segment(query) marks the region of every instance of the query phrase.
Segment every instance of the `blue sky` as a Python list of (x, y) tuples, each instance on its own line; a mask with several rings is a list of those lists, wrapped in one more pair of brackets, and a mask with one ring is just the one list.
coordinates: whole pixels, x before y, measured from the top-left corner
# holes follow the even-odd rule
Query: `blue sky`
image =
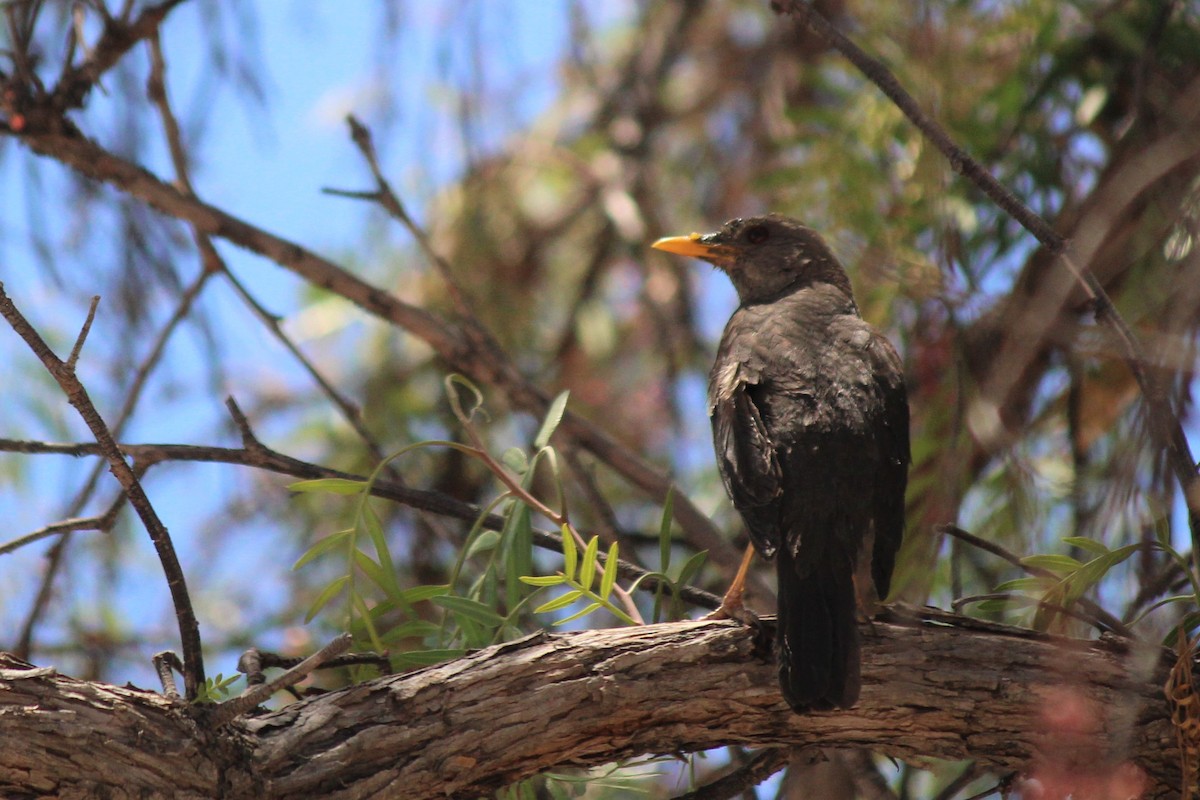
[[(370, 189), (369, 175), (348, 136), (344, 116), (351, 111), (373, 127), (383, 164), (394, 186), (419, 218), (429, 196), (464, 168), (464, 147), (455, 122), (457, 97), (452, 85), (470, 76), (472, 49), (484, 43), (488, 85), (512, 86), (504, 107), (479, 109), (474, 155), (499, 143), (538, 115), (554, 96), (567, 25), (565, 4), (528, 1), (481, 4), (465, 13), (458, 4), (406, 3), (393, 40), (383, 34), (378, 3), (271, 2), (254, 4), (255, 14), (236, 18), (218, 8), (250, 8), (236, 4), (186, 3), (172, 13), (161, 34), (168, 61), (168, 91), (182, 122), (202, 118), (205, 135), (192, 146), (194, 187), (201, 198), (250, 222), (336, 259), (370, 259), (361, 249), (371, 219), (363, 203), (322, 194), (321, 188)], [(209, 286), (203, 300), (225, 340), (239, 343), (219, 393), (196, 383), (205, 374), (203, 340), (185, 326), (172, 340), (161, 377), (155, 380), (124, 440), (235, 444), (224, 439), (224, 394), (248, 401), (264, 388), (308, 387), (308, 381), (223, 286)], [(202, 632), (238, 625), (243, 611), (223, 598), (229, 583), (250, 572), (261, 577), (254, 589), (268, 606), (298, 553), (284, 530), (241, 531), (241, 545), (216, 553), (197, 550), (205, 511), (221, 507), (222, 497), (258, 479), (247, 470), (203, 465), (157, 468), (145, 484), (170, 531), (201, 607)], [(86, 296), (104, 286), (103, 276), (89, 273), (87, 257), (58, 258), (67, 291), (42, 269), (29, 242), (31, 208), (42, 210), (49, 240), (69, 237), (77, 219), (47, 207), (47, 199), (69, 190), (64, 169), (7, 143), (0, 164), (0, 280), (25, 312), (62, 351), (86, 315)], [(177, 647), (177, 636), (160, 569), (140, 524), (127, 538), (81, 532), (75, 567), (58, 579), (61, 607), (87, 602), (101, 579), (89, 559), (112, 546), (127, 569), (120, 574), (115, 609), (125, 628), (160, 637), (162, 646)], [(72, 458), (45, 456), (22, 460), (23, 481), (14, 482), (20, 456), (0, 455), (0, 512), (8, 521), (3, 542), (61, 518), (62, 505), (80, 484), (85, 466)], [(86, 430), (63, 401), (43, 419), (35, 398), (46, 398), (48, 377), (12, 333), (0, 337), (0, 352), (27, 381), (21, 393), (5, 390), (0, 437), (87, 441)], [(303, 310), (302, 285), (285, 271), (255, 255), (221, 244), (228, 265), (274, 313), (283, 315), (304, 347), (318, 350), (321, 330)], [(0, 559), (0, 626), (13, 632), (27, 612), (47, 544), (41, 543)], [(215, 92), (203, 90), (213, 66), (205, 34), (215, 28), (261, 70), (265, 103), (225, 81)], [(115, 105), (145, 100), (124, 96), (112, 76), (78, 117), (84, 130), (104, 144), (110, 138)], [(154, 121), (141, 163), (165, 178), (173, 174)], [(88, 347), (100, 349), (109, 337), (123, 335), (105, 297)], [(119, 678), (151, 684), (148, 661), (133, 661)], [(362, 323), (363, 315), (342, 303), (330, 317), (336, 326)], [(595, 24), (608, 25), (632, 6), (602, 3)], [(174, 298), (163, 295), (161, 307), (145, 309), (157, 321), (173, 307)], [(198, 264), (186, 260), (175, 266), (184, 282), (196, 275)], [(96, 395), (101, 413), (112, 414), (118, 399)], [(144, 70), (149, 55), (140, 47), (128, 56)], [(41, 639), (48, 645), (73, 634), (60, 630)], [(155, 413), (155, 401), (170, 397), (169, 414)], [(212, 662), (209, 672), (230, 671), (233, 663)], [(286, 449), (267, 427), (259, 436)], [(86, 382), (90, 369), (86, 348), (80, 372)], [(403, 234), (389, 227), (391, 242), (403, 242)], [(30, 175), (42, 183), (40, 194), (31, 191)], [(111, 499), (112, 483), (96, 497)], [(101, 510), (97, 500), (84, 513)], [(477, 28), (458, 22), (477, 19)]]

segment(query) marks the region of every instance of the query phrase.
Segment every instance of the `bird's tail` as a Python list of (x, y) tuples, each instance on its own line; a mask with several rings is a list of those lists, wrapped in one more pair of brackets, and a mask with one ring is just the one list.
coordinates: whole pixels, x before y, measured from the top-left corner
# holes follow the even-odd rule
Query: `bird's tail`
[(787, 546), (778, 552), (778, 608), (777, 641), (781, 690), (788, 704), (798, 712), (852, 707), (860, 695), (860, 651), (852, 564), (827, 561), (801, 576)]

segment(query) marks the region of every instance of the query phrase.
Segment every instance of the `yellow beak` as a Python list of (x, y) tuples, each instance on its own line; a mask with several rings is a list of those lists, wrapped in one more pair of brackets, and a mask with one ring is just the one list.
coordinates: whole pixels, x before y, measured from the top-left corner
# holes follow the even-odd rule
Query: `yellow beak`
[(712, 258), (718, 248), (700, 242), (702, 234), (693, 233), (687, 236), (680, 236), (660, 238), (651, 245), (654, 248), (684, 256), (699, 258)]

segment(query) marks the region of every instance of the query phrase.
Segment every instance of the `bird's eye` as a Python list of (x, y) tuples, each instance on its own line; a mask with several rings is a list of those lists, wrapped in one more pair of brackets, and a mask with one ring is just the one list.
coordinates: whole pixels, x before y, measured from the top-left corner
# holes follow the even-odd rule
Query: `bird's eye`
[(770, 234), (768, 228), (764, 225), (754, 225), (746, 230), (744, 235), (747, 242), (751, 244), (760, 244), (764, 242), (768, 239)]

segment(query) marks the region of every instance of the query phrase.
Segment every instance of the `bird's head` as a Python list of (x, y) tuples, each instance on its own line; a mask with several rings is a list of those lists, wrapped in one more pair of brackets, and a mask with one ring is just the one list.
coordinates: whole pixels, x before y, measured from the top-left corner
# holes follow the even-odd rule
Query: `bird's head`
[(851, 285), (846, 274), (819, 234), (794, 219), (775, 214), (730, 220), (714, 233), (661, 238), (652, 245), (656, 249), (705, 260), (724, 271), (730, 278), (743, 304), (767, 301), (799, 289), (821, 283), (831, 284), (852, 298)]

